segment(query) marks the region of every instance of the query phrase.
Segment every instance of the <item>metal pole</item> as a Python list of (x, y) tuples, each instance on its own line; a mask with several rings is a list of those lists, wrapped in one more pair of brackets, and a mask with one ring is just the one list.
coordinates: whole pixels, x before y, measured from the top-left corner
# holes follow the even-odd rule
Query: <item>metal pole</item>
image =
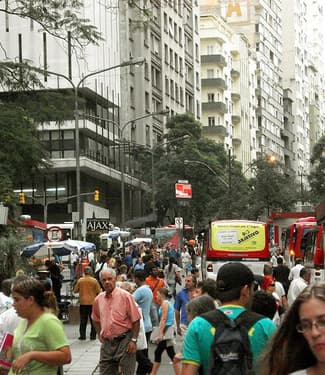
[(124, 227), (125, 219), (125, 180), (124, 169), (125, 161), (124, 142), (122, 145), (121, 164), (121, 225), (122, 229)]
[(79, 123), (79, 119), (78, 96), (78, 86), (74, 86), (75, 106), (74, 114), (75, 118), (75, 147), (76, 169), (76, 185), (77, 205), (76, 232), (77, 236), (76, 236), (79, 241), (80, 239), (80, 212), (81, 208), (80, 189), (80, 183), (81, 185), (80, 176), (80, 154)]
[[(125, 164), (125, 155), (124, 144), (123, 144), (123, 148), (121, 160), (121, 227), (123, 228), (125, 224), (125, 170), (124, 172)], [(128, 121), (122, 126), (120, 128), (120, 136), (122, 143), (123, 143), (124, 135), (124, 131), (127, 127), (129, 125), (139, 120), (157, 115), (168, 115), (170, 111), (166, 110), (162, 111), (150, 113), (133, 119)]]
[(151, 164), (152, 182), (152, 209), (153, 219), (155, 218), (156, 210), (155, 193), (155, 179), (154, 162), (154, 147), (151, 152)]

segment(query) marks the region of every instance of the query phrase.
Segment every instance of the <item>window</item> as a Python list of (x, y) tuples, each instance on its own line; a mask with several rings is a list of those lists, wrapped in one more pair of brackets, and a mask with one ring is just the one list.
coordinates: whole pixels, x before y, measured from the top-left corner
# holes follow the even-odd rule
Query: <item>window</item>
[(168, 46), (166, 43), (164, 46), (165, 63), (167, 64), (169, 63), (168, 58)]
[(174, 98), (174, 82), (171, 78), (170, 83), (170, 95), (173, 100)]
[(212, 45), (208, 45), (207, 48), (207, 54), (210, 55), (214, 54), (214, 46)]
[(171, 67), (175, 66), (174, 65), (173, 58), (174, 54), (173, 56), (173, 51), (170, 47), (169, 52), (169, 62)]
[(146, 111), (150, 111), (150, 96), (148, 92), (145, 92), (145, 107)]
[(208, 117), (208, 126), (210, 127), (214, 127), (215, 125), (215, 117)]
[(182, 87), (179, 88), (180, 103), (183, 107), (184, 105), (184, 92)]
[(169, 95), (169, 79), (166, 75), (165, 77), (165, 92), (168, 97)]
[(183, 43), (183, 35), (182, 33), (183, 31), (181, 27), (179, 27), (179, 31), (178, 33), (179, 39), (179, 43), (181, 47)]
[(175, 82), (175, 99), (178, 104), (179, 102), (179, 91), (178, 86)]
[(175, 71), (178, 72), (179, 70), (179, 62), (177, 53), (175, 51), (174, 55)]
[(215, 101), (215, 97), (214, 93), (208, 93), (208, 102), (214, 102)]
[(130, 87), (130, 105), (133, 109), (135, 105), (134, 89), (133, 87)]
[(164, 11), (164, 30), (167, 34), (168, 32), (168, 26), (167, 15)]

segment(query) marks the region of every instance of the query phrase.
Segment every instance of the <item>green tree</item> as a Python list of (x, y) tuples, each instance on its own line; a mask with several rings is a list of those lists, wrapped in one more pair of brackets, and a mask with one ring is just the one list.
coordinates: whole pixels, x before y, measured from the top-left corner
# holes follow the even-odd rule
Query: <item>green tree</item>
[[(154, 158), (154, 164), (156, 199), (156, 211), (161, 225), (168, 212), (171, 216), (167, 218), (172, 224), (175, 216), (183, 216), (186, 223), (201, 227), (206, 225), (210, 219), (242, 217), (247, 203), (247, 184), (241, 173), (241, 164), (228, 157), (222, 145), (202, 137), (201, 130), (201, 124), (188, 114), (182, 114), (170, 118), (166, 125), (168, 132), (166, 136), (166, 147), (155, 147)], [(175, 183), (179, 180), (188, 180), (192, 186), (193, 196), (188, 206), (181, 206), (175, 196)], [(144, 171), (152, 170), (147, 157), (147, 161), (142, 159)], [(151, 186), (151, 175), (146, 172), (143, 177)], [(185, 164), (184, 160), (200, 161), (208, 166), (196, 163)], [(179, 138), (187, 135), (191, 136), (185, 140), (179, 140)], [(228, 186), (230, 181), (234, 181), (234, 189)], [(148, 194), (148, 208), (151, 200), (151, 194)], [(141, 158), (146, 159), (145, 153), (141, 152)], [(241, 183), (240, 188), (236, 186), (240, 179)], [(229, 166), (231, 178), (229, 180)], [(234, 196), (236, 201), (232, 197)]]
[(316, 203), (325, 200), (325, 140), (325, 134), (318, 141), (315, 145), (312, 152), (311, 161), (311, 167), (310, 174), (308, 178), (310, 186), (310, 192), (309, 196), (311, 201)]
[(263, 215), (269, 216), (271, 212), (279, 210), (288, 211), (292, 209), (298, 198), (298, 185), (294, 182), (288, 183), (288, 180), (284, 173), (282, 164), (276, 162), (272, 162), (267, 158), (260, 158), (253, 162), (251, 168), (255, 170), (255, 177), (249, 181), (250, 188), (249, 211), (249, 217), (252, 219), (256, 219)]

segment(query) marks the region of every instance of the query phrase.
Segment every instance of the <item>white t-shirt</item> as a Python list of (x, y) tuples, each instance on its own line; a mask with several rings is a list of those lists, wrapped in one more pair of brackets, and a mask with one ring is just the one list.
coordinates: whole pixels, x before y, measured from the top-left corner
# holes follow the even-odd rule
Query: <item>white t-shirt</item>
[(183, 265), (186, 264), (192, 263), (191, 262), (191, 257), (188, 251), (184, 251), (186, 252), (182, 252), (181, 255), (181, 260)]
[(300, 270), (305, 267), (301, 264), (299, 264), (295, 265), (295, 266), (291, 268), (288, 278), (289, 280), (293, 280), (299, 278), (300, 276)]
[(299, 278), (292, 280), (292, 281), (289, 288), (287, 298), (288, 296), (288, 302), (289, 306), (292, 305), (292, 304), (301, 292), (306, 288), (308, 284), (307, 283), (303, 278), (299, 277)]

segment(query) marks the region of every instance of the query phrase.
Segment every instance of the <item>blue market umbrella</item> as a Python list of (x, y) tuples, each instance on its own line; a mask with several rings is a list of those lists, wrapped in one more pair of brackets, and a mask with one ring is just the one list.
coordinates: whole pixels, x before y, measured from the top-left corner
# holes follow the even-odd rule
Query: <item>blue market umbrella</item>
[(71, 253), (71, 249), (67, 248), (66, 241), (56, 241), (52, 242), (48, 241), (49, 242), (45, 242), (33, 244), (28, 246), (23, 249), (20, 255), (28, 258), (34, 256), (40, 257), (44, 257), (46, 256), (50, 257), (51, 255), (52, 254), (60, 256), (68, 255)]
[(72, 251), (84, 251), (88, 252), (96, 250), (96, 245), (92, 243), (88, 242), (75, 240), (69, 240), (71, 239), (64, 241), (65, 243), (66, 248), (71, 250)]

